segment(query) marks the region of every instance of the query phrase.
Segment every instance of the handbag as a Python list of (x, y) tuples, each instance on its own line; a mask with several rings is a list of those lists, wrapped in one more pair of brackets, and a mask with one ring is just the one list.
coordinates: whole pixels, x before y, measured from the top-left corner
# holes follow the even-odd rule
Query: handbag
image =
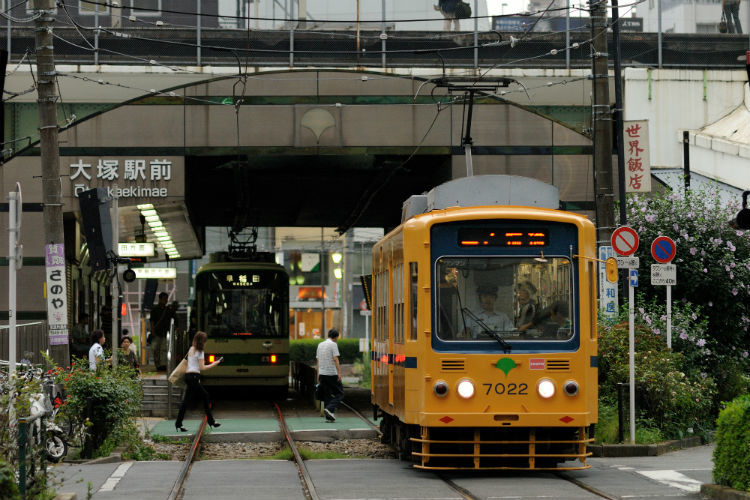
[(458, 19), (463, 19), (471, 17), (472, 13), (471, 7), (469, 3), (461, 1), (459, 1), (456, 6), (454, 15)]
[(181, 388), (186, 386), (185, 381), (185, 377), (187, 366), (187, 359), (184, 357), (171, 373), (168, 378), (168, 380), (171, 384)]
[(727, 33), (728, 29), (727, 26), (726, 17), (724, 11), (722, 11), (721, 18), (719, 25), (719, 32), (722, 33)]

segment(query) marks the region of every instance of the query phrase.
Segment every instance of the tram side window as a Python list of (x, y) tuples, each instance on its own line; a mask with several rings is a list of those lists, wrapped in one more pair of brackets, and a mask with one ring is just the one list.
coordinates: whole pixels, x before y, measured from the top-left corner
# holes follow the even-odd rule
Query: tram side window
[(393, 285), (394, 307), (394, 343), (404, 344), (404, 294), (403, 271), (403, 264), (399, 264), (394, 267)]
[(389, 286), (388, 288), (389, 280), (388, 272), (386, 271), (378, 273), (376, 283), (377, 289), (376, 293), (377, 299), (376, 311), (377, 317), (377, 339), (383, 342), (387, 342), (388, 338), (388, 326), (389, 322), (388, 313), (388, 307), (389, 303), (388, 298)]
[(410, 308), (411, 312), (410, 317), (410, 340), (415, 341), (417, 340), (417, 316), (418, 308), (417, 310), (418, 301), (417, 303), (418, 291), (418, 266), (417, 262), (409, 262), (410, 288)]

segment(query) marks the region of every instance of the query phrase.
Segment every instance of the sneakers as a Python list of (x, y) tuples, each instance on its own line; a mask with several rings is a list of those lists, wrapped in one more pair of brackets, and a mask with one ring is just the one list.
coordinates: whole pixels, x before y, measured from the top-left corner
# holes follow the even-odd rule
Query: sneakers
[(325, 415), (326, 421), (331, 422), (335, 422), (335, 417), (334, 413), (327, 409), (324, 409), (324, 413)]

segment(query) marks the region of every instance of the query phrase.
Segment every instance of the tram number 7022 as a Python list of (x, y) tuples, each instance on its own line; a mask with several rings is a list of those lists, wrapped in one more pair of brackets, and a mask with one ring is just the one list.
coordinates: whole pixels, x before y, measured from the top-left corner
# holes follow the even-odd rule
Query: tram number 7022
[(492, 383), (482, 383), (487, 388), (486, 395), (490, 394), (494, 386), (494, 392), (499, 395), (507, 394), (508, 395), (527, 395), (528, 385), (525, 383), (518, 384), (512, 383), (509, 384), (497, 383), (493, 385)]

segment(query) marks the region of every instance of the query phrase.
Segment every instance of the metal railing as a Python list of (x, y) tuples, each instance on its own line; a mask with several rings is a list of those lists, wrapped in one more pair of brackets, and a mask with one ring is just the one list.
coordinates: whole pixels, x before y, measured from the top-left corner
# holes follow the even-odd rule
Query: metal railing
[[(502, 65), (569, 68), (590, 67), (591, 50), (588, 41), (592, 37), (589, 18), (570, 15), (570, 9), (517, 15), (481, 16), (461, 20), (462, 31), (443, 31), (443, 17), (437, 12), (425, 12), (422, 19), (403, 19), (383, 2), (379, 9), (369, 13), (369, 19), (353, 18), (351, 22), (315, 20), (306, 12), (297, 12), (292, 1), (270, 19), (249, 15), (230, 27), (210, 13), (201, 14), (201, 1), (181, 15), (165, 12), (154, 18), (138, 16), (138, 22), (130, 22), (123, 16), (118, 24), (109, 16), (68, 14), (58, 11), (55, 27), (55, 56), (58, 61), (76, 64), (136, 64), (200, 66), (206, 65), (241, 66), (357, 66), (387, 68), (403, 66), (460, 67), (477, 70)], [(738, 60), (750, 43), (747, 35), (718, 33), (720, 8), (717, 2), (695, 19), (706, 23), (684, 28), (688, 33), (677, 33), (672, 24), (683, 20), (670, 18), (669, 26), (659, 29), (651, 19), (630, 18), (630, 8), (620, 8), (620, 25), (622, 29), (623, 64), (662, 67), (742, 67), (744, 60)], [(24, 5), (12, 8), (6, 18), (5, 43), (11, 62), (18, 62), (34, 45), (33, 20)], [(717, 26), (716, 33), (696, 33), (710, 25), (712, 20)], [(475, 14), (479, 12), (477, 0), (470, 0)]]
[[(47, 325), (45, 321), (39, 321), (17, 325), (16, 355), (16, 359), (29, 362), (33, 364), (42, 364), (44, 360), (41, 353), (46, 352), (49, 347), (49, 341), (47, 329)], [(7, 326), (0, 326), (0, 360), (9, 360), (9, 327)]]

